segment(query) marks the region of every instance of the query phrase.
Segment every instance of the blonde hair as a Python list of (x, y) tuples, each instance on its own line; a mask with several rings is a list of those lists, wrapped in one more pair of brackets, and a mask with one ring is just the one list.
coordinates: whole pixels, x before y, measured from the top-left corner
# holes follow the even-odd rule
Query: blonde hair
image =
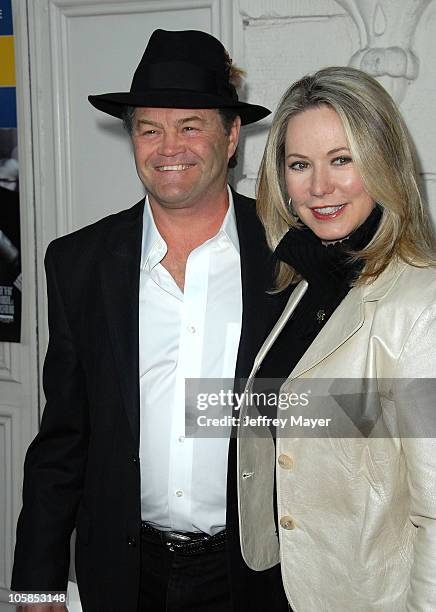
[[(287, 206), (288, 197), (285, 180), (285, 139), (289, 118), (310, 108), (326, 105), (336, 111), (342, 122), (353, 160), (367, 192), (383, 209), (382, 219), (375, 235), (367, 247), (351, 255), (364, 259), (364, 266), (356, 284), (376, 278), (387, 266), (393, 258), (399, 258), (415, 266), (436, 265), (433, 237), (428, 216), (424, 208), (418, 185), (418, 171), (413, 146), (405, 124), (394, 102), (384, 88), (373, 78), (364, 72), (350, 67), (329, 67), (307, 76), (292, 85), (284, 94), (275, 113), (261, 164), (257, 188), (257, 210), (266, 230), (269, 246), (274, 249), (289, 228), (302, 225), (291, 214)], [(299, 278), (297, 272), (286, 263), (280, 261), (276, 279), (276, 290), (280, 291)]]

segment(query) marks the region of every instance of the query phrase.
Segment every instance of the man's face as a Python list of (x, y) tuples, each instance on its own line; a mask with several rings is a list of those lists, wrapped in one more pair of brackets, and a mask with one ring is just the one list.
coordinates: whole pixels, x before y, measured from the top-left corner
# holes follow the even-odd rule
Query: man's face
[(209, 202), (221, 195), (226, 186), (228, 161), (235, 151), (237, 146), (241, 119), (236, 119), (229, 133), (225, 133), (218, 111), (211, 109), (183, 109), (143, 108), (135, 108), (132, 137), (137, 172), (152, 201), (166, 208), (176, 209), (187, 208)]

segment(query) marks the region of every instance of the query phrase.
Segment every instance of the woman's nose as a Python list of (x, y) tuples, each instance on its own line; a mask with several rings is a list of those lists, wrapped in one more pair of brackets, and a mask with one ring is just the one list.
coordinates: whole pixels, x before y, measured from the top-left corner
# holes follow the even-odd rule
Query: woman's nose
[(312, 195), (319, 197), (321, 197), (327, 194), (331, 194), (334, 190), (334, 185), (329, 170), (326, 168), (318, 168), (314, 170), (311, 179), (311, 184), (310, 186)]

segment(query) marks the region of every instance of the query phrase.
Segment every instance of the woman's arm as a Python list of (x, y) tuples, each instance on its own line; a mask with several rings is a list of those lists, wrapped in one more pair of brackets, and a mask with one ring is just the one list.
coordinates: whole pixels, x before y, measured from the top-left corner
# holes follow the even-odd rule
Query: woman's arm
[(432, 305), (423, 311), (416, 321), (403, 347), (395, 375), (395, 399), (398, 415), (402, 445), (406, 459), (407, 473), (410, 496), (410, 520), (417, 529), (409, 589), (406, 608), (408, 612), (430, 612), (436, 610), (436, 305)]

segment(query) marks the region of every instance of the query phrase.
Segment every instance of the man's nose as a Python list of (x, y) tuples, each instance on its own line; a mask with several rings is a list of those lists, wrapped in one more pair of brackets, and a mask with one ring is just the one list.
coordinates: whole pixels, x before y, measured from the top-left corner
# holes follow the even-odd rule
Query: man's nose
[(315, 168), (312, 175), (311, 180), (311, 184), (310, 186), (312, 195), (319, 197), (321, 197), (327, 194), (331, 194), (334, 190), (334, 184), (332, 178), (330, 174), (329, 169), (325, 168)]
[(171, 157), (176, 155), (185, 151), (185, 146), (182, 137), (176, 131), (172, 131), (163, 133), (159, 143), (158, 153), (164, 156)]

